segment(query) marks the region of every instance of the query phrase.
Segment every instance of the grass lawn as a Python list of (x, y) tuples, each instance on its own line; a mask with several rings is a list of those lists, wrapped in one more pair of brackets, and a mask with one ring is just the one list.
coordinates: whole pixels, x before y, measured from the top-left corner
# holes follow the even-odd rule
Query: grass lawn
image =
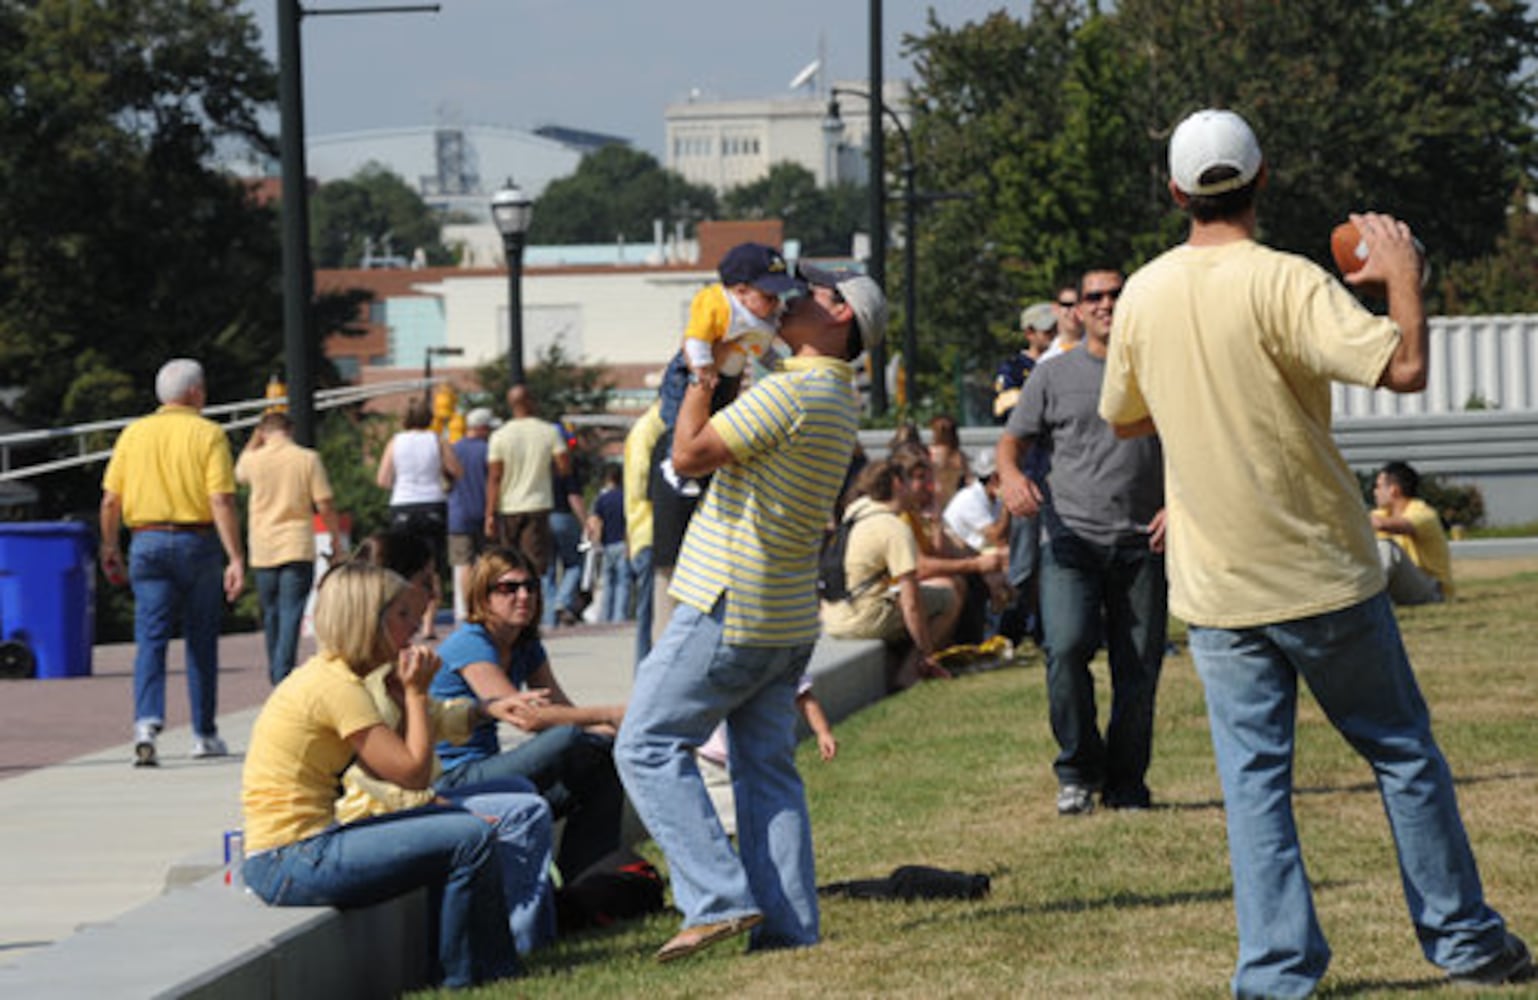
[[(1188, 654), (1165, 662), (1151, 782), (1158, 806), (1150, 812), (1058, 818), (1041, 662), (924, 686), (869, 708), (838, 726), (840, 756), (826, 765), (804, 744), (800, 762), (811, 800), (820, 882), (880, 876), (905, 863), (989, 873), (994, 891), (982, 901), (908, 904), (825, 900), (822, 945), (802, 951), (744, 956), (735, 942), (668, 966), (656, 965), (651, 953), (679, 927), (675, 913), (568, 940), (530, 958), (528, 977), (469, 996), (649, 997), (1226, 997), (1235, 946), (1223, 813), (1200, 689)], [(1462, 808), (1491, 901), (1532, 944), (1538, 939), (1538, 572), (1467, 580), (1454, 605), (1404, 610), (1399, 617), (1439, 736), (1457, 778)], [(1439, 971), (1422, 958), (1404, 909), (1390, 838), (1371, 776), (1305, 696), (1300, 714), (1295, 806), (1320, 916), (1336, 956), (1319, 996), (1472, 995), (1446, 987)], [(1103, 661), (1097, 665), (1104, 713), (1106, 685)], [(1538, 997), (1537, 987), (1498, 995)]]

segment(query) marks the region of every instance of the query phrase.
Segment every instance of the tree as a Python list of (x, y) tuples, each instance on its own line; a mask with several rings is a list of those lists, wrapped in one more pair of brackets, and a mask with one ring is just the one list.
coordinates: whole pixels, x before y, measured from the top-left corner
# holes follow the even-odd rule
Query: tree
[[(534, 365), (526, 370), (526, 384), (542, 415), (548, 419), (555, 419), (565, 413), (603, 413), (607, 410), (609, 394), (615, 385), (604, 366), (582, 365), (569, 357), (560, 343), (555, 341), (542, 350)], [(506, 355), (476, 369), (476, 380), (491, 399), (490, 407), (505, 415), (505, 400), (510, 381)]]
[(378, 163), (368, 163), (350, 178), (322, 185), (310, 200), (312, 223), (312, 250), (315, 266), (332, 268), (357, 267), (370, 251), (381, 256), (393, 253), (409, 257), (420, 247), (431, 265), (453, 264), (453, 254), (442, 244), (439, 220), (419, 195), (399, 176)]
[(619, 239), (643, 243), (652, 240), (654, 220), (692, 222), (715, 215), (716, 200), (712, 189), (688, 183), (676, 173), (662, 168), (654, 156), (617, 143), (585, 155), (573, 175), (549, 183), (536, 206), (527, 239), (534, 244), (606, 243)]
[(803, 256), (850, 256), (853, 234), (867, 225), (866, 210), (867, 190), (864, 186), (845, 182), (827, 189), (818, 187), (815, 176), (803, 166), (788, 161), (772, 165), (768, 174), (757, 181), (729, 189), (722, 197), (722, 213), (730, 219), (762, 219), (777, 218), (783, 220), (787, 237), (799, 239)]
[(0, 179), (0, 384), (23, 388), (11, 409), (24, 421), (51, 425), (114, 416), (146, 407), (155, 370), (170, 355), (195, 355), (205, 362), (214, 398), (257, 394), (265, 374), (281, 354), (277, 229), (271, 213), (252, 204), (240, 183), (207, 167), (217, 141), (245, 142), (272, 151), (257, 123), (258, 110), (275, 96), (274, 74), (261, 53), (256, 27), (236, 0), (166, 0), (152, 4), (77, 4), (67, 0), (7, 1), (0, 8)]
[[(1017, 308), (1093, 264), (1136, 267), (1178, 240), (1185, 224), (1166, 193), (1168, 136), (1181, 117), (1203, 106), (1234, 107), (1254, 124), (1269, 155), (1269, 178), (1260, 213), (1266, 242), (1328, 263), (1328, 232), (1348, 211), (1378, 207), (1408, 219), (1431, 251), (1440, 274), (1432, 308), (1472, 302), (1457, 282), (1485, 281), (1482, 301), (1512, 301), (1490, 296), (1491, 271), (1464, 266), (1497, 251), (1513, 192), (1529, 184), (1536, 157), (1532, 124), (1538, 94), (1521, 67), (1538, 52), (1538, 26), (1519, 0), (1384, 0), (1355, 4), (1308, 0), (1122, 0), (1111, 11), (1069, 0), (1038, 0), (1025, 22), (1002, 13), (954, 29), (932, 18), (924, 36), (904, 40), (914, 60), (913, 127), (922, 188), (968, 195), (929, 207), (919, 221), (920, 405), (958, 409), (954, 372), (989, 367), (972, 361), (1008, 350)], [(1529, 243), (1514, 230), (1494, 271), (1517, 281)], [(900, 268), (888, 264), (893, 302), (901, 302)]]

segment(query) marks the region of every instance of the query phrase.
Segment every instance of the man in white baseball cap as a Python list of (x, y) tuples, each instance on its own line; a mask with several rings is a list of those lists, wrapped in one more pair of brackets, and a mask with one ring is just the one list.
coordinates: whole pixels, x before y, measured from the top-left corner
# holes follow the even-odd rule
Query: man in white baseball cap
[(1256, 243), (1258, 193), (1266, 178), (1265, 161), (1250, 127), (1234, 112), (1207, 109), (1180, 123), (1169, 150), (1172, 198), (1192, 219), (1188, 239), (1131, 276), (1115, 312), (1099, 412), (1124, 437), (1157, 430), (1166, 455), (1170, 611), (1190, 624), (1189, 644), (1204, 690), (1227, 816), (1239, 945), (1232, 989), (1236, 996), (1301, 997), (1314, 992), (1330, 961), (1291, 811), (1298, 679), (1305, 681), (1329, 720), (1370, 764), (1394, 835), (1409, 912), (1424, 956), (1462, 984), (1495, 985), (1533, 977), (1530, 951), (1487, 903), (1458, 808), (1451, 772), (1433, 736), (1428, 713), (1404, 649), (1358, 485), (1331, 437), (1330, 383), (1336, 381), (1413, 393), (1426, 385), (1428, 332), (1421, 300), (1420, 257), (1407, 224), (1376, 212), (1351, 216), (1370, 248), (1367, 262), (1346, 281), (1384, 283), (1389, 315), (1375, 317), (1318, 264)]

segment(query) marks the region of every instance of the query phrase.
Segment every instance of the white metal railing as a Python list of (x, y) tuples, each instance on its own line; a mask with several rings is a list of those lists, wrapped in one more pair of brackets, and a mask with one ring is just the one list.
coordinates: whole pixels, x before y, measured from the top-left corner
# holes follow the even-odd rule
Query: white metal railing
[(1538, 314), (1435, 317), (1430, 320), (1430, 366), (1426, 391), (1409, 395), (1338, 384), (1332, 389), (1335, 417), (1404, 416), (1461, 412), (1471, 407), (1509, 411), (1538, 411)]
[[(112, 448), (88, 451), (88, 438), (94, 434), (119, 430), (140, 417), (136, 416), (74, 425), (69, 427), (33, 430), (0, 435), (0, 482), (12, 481), (103, 461), (110, 456)], [(364, 401), (378, 396), (423, 391), (444, 378), (404, 380), (321, 390), (314, 394), (314, 404), (317, 411), (329, 409)], [(202, 410), (203, 415), (220, 423), (229, 431), (254, 425), (267, 408), (288, 402), (285, 397), (261, 398), (208, 406)], [(11, 468), (11, 449), (64, 440), (75, 440), (78, 453), (69, 457), (44, 461), (15, 468)]]

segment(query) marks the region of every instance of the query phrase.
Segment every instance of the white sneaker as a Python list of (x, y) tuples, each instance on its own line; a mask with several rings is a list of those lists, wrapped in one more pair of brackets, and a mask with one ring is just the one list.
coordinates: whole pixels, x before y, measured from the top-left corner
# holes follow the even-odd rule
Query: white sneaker
[(135, 724), (134, 758), (133, 763), (135, 767), (151, 767), (158, 766), (158, 758), (156, 748), (156, 738), (161, 728), (159, 723), (142, 721)]
[(190, 756), (194, 759), (210, 758), (227, 756), (229, 752), (226, 743), (216, 734), (208, 736), (198, 736), (194, 738)]

